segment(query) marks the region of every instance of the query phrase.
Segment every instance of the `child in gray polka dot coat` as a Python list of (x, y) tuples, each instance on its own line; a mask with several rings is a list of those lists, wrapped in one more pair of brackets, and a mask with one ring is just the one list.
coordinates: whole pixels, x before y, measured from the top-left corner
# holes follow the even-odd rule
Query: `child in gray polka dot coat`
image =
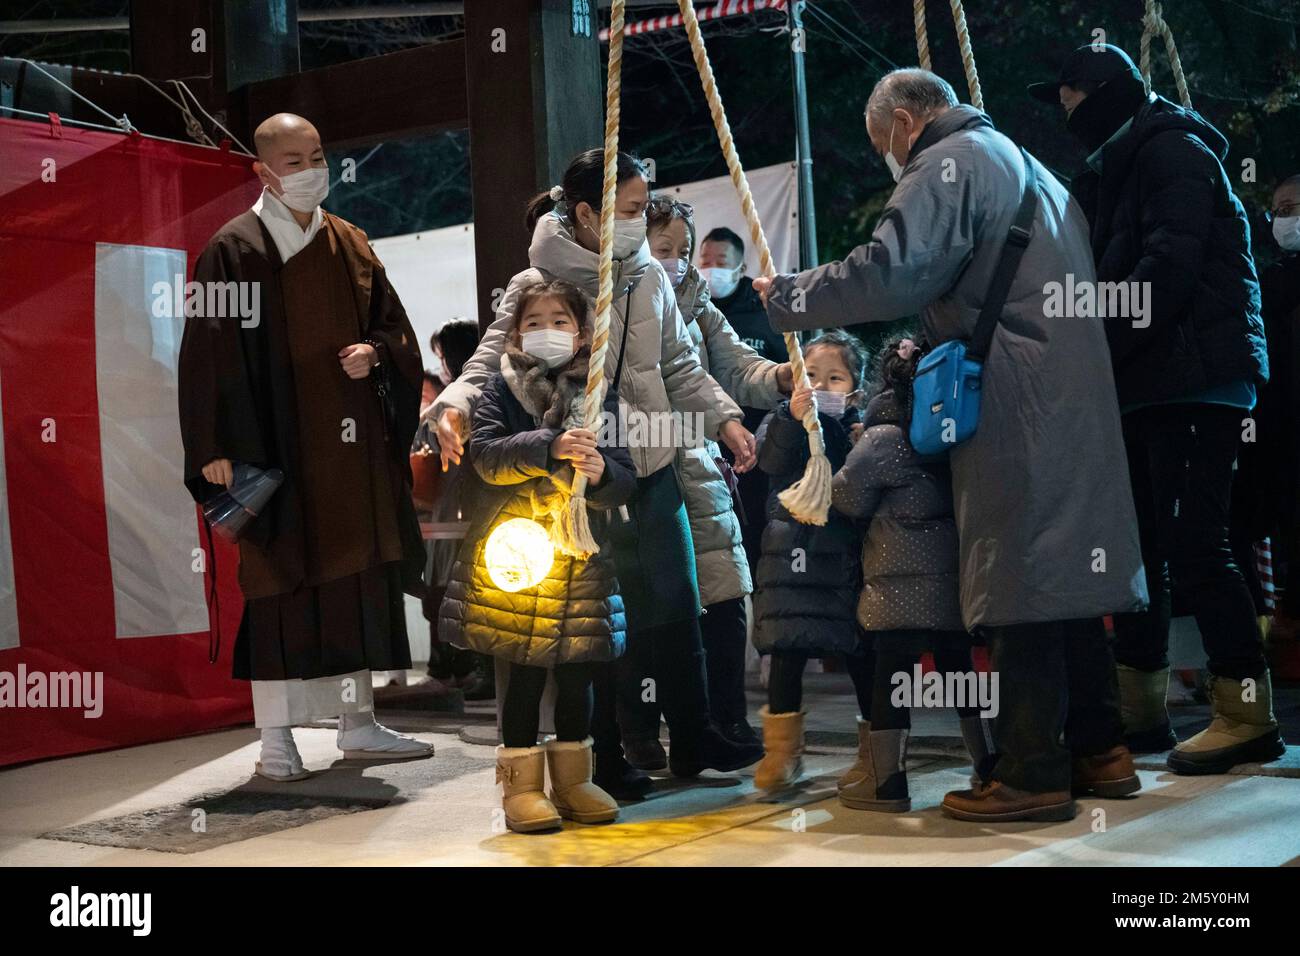
[[(909, 336), (886, 342), (875, 360), (876, 374), (862, 432), (833, 481), (833, 510), (860, 523), (865, 532), (862, 550), (863, 583), (857, 614), (867, 640), (875, 646), (870, 712), (859, 716), (859, 758), (839, 789), (840, 802), (852, 808), (892, 812), (911, 809), (904, 764), (910, 721), (906, 689), (914, 680), (921, 652), (933, 651), (937, 671), (972, 673), (969, 636), (963, 629), (959, 607), (958, 540), (954, 518), (951, 480), (946, 459), (922, 458), (908, 441), (913, 377), (923, 351)], [(989, 736), (976, 701), (964, 701), (975, 706), (957, 707), (964, 738), (978, 769), (989, 762)], [(908, 684), (896, 679), (896, 675), (907, 675)]]

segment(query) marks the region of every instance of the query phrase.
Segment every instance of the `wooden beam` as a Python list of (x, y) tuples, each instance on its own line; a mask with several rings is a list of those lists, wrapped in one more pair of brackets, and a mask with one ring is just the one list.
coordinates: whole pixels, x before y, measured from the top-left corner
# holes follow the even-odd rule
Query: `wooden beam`
[(558, 182), (568, 162), (578, 151), (602, 144), (603, 117), (599, 46), (593, 21), (581, 35), (572, 32), (574, 0), (499, 0), (492, 4), (465, 4), (466, 74), (479, 319), (482, 329), (492, 322), (499, 295), (513, 275), (528, 266), (527, 250), (530, 239), (523, 222), (526, 201), (540, 190)]
[(251, 142), (252, 130), (267, 116), (286, 110), (306, 117), (317, 127), (327, 148), (349, 147), (427, 134), (446, 129), (463, 128), (467, 123), (465, 45), (459, 38), (252, 83), (231, 94), (240, 136)]

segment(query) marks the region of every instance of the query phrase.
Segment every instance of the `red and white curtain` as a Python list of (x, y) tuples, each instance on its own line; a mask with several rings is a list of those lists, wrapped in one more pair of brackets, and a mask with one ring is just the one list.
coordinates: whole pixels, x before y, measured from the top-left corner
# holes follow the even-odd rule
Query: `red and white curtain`
[(182, 449), (177, 418), (176, 361), (184, 321), (169, 290), (188, 279), (196, 257), (217, 228), (251, 204), (259, 189), (246, 159), (229, 152), (47, 123), (0, 119), (0, 765), (184, 735), (252, 719), (247, 685), (229, 678), (234, 635), (242, 609), (233, 550), (217, 545), (222, 658), (209, 665), (208, 567), (196, 509), (182, 483)]

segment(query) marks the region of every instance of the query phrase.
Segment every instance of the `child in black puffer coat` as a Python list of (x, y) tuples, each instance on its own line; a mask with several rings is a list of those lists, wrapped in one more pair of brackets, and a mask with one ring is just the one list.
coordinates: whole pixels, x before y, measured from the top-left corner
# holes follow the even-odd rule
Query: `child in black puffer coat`
[(867, 355), (859, 340), (847, 333), (832, 330), (805, 347), (805, 362), (812, 389), (797, 388), (791, 398), (766, 417), (758, 432), (758, 467), (770, 478), (767, 515), (755, 577), (753, 641), (760, 653), (772, 654), (767, 705), (762, 711), (765, 756), (755, 772), (755, 785), (762, 790), (778, 790), (795, 782), (802, 772), (803, 729), (802, 676), (809, 657), (843, 655), (864, 713), (868, 710), (872, 668), (859, 637), (856, 609), (860, 578), (859, 558), (861, 537), (851, 519), (832, 511), (823, 527), (796, 522), (779, 500), (779, 493), (802, 477), (809, 455), (808, 435), (800, 419), (815, 391), (827, 458), (835, 471), (844, 464), (862, 415), (851, 399), (862, 393)]
[[(510, 662), (509, 681), (501, 707), (502, 747), (498, 748), (497, 779), (502, 785), (506, 826), (520, 832), (558, 828), (562, 817), (585, 823), (607, 822), (617, 817), (618, 803), (592, 781), (591, 723), (594, 664), (614, 660), (625, 648), (626, 622), (604, 519), (609, 511), (626, 503), (636, 487), (630, 452), (618, 445), (598, 447), (596, 433), (584, 426), (583, 400), (590, 358), (588, 304), (582, 290), (559, 280), (538, 283), (521, 291), (515, 313), (518, 320), (501, 360), (501, 370), (484, 388), (476, 406), (469, 444), (469, 459), (479, 479), (471, 525), (451, 573), (439, 616), (439, 638)], [(553, 551), (546, 536), (579, 472), (587, 476), (591, 529), (602, 549), (585, 559)], [(488, 565), (499, 545), (493, 534), (510, 520), (540, 536), (536, 565), (529, 559), (507, 574), (515, 555), (529, 553), (514, 542), (500, 548), (505, 561), (495, 571)], [(557, 688), (555, 715), (556, 738), (538, 747), (539, 708), (548, 670), (554, 672)], [(618, 395), (610, 388), (605, 396), (604, 414), (617, 416)], [(545, 767), (550, 767), (551, 792), (543, 794)]]

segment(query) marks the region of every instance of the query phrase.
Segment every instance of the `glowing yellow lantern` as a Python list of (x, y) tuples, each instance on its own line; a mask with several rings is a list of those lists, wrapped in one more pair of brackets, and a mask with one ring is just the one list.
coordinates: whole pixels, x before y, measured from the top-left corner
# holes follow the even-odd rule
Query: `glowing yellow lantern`
[(536, 586), (546, 577), (554, 562), (554, 550), (546, 530), (536, 522), (526, 518), (512, 518), (500, 524), (489, 534), (485, 547), (484, 559), (491, 581), (503, 591), (513, 592)]

